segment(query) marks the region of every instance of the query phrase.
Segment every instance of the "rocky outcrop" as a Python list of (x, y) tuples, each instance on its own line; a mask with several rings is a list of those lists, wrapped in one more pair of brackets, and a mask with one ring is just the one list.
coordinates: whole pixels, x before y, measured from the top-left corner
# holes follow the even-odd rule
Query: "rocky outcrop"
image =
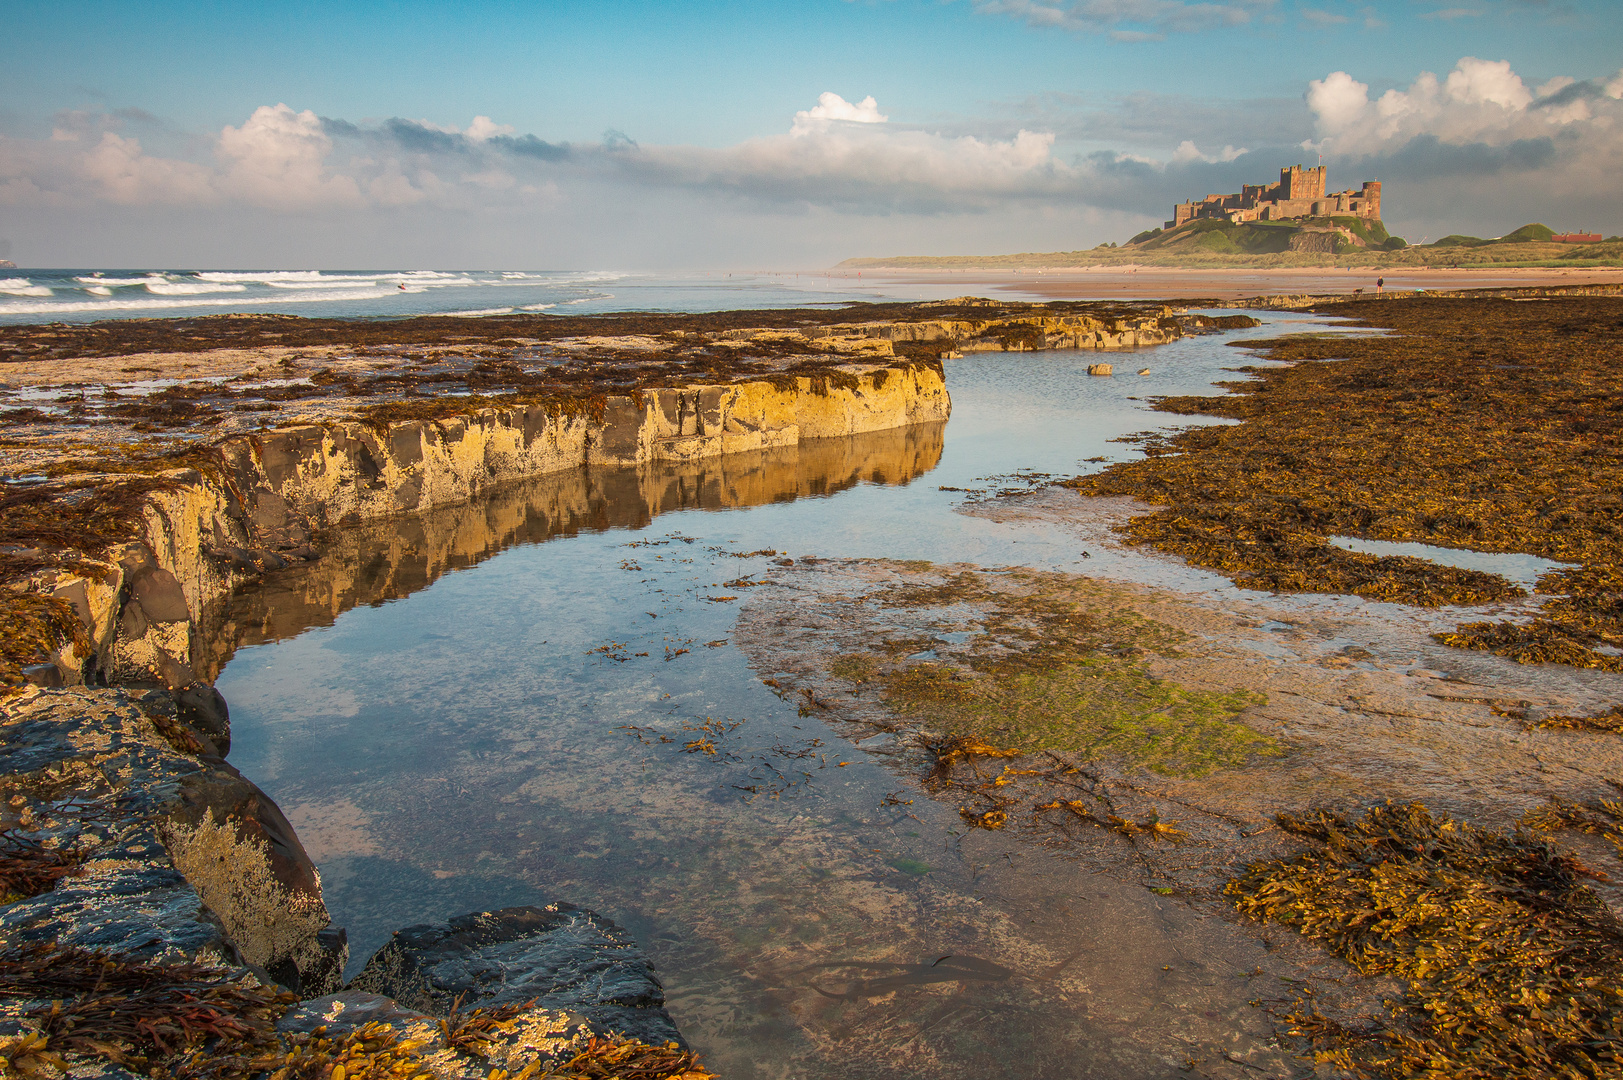
[(338, 987), (348, 952), (341, 931), (331, 931), (316, 869), (275, 803), (222, 759), (206, 736), (180, 721), (168, 693), (78, 687), (55, 690), (28, 690), (0, 702), (0, 822), (21, 842), (73, 853), (83, 872), (63, 879), (50, 891), (0, 907), (0, 944), (49, 941), (167, 962), (209, 959), (246, 965), (298, 992), (322, 994)]
[[(239, 965), (308, 999), (337, 992), (348, 951), (342, 931), (331, 927), (316, 869), (276, 804), (223, 760), (231, 736), (226, 704), (198, 672), (213, 673), (198, 629), (207, 603), (269, 570), (316, 559), (312, 538), (322, 529), (460, 505), (497, 487), (554, 476), (543, 519), (560, 529), (617, 517), (644, 520), (667, 508), (745, 504), (889, 476), (911, 476), (940, 456), (940, 427), (950, 407), (938, 365), (907, 363), (756, 382), (610, 397), (586, 412), (566, 413), (543, 406), (479, 410), (441, 420), (300, 425), (223, 441), (194, 468), (174, 470), (145, 491), (143, 540), (113, 548), (101, 562), (35, 572), (29, 585), (70, 607), (83, 630), (28, 676), (40, 685), (0, 700), (0, 784), (16, 838), (34, 851), (72, 851), (73, 873), (37, 895), (0, 898), (0, 948), (39, 942), (104, 949), (123, 958)], [(614, 923), (567, 905), (477, 915), (401, 934), (381, 964), (413, 978), (408, 1005), (445, 1012), (444, 996), (505, 1006), (515, 985), (544, 1002), (513, 1020), (510, 1054), (565, 1047), (582, 1034), (622, 1033), (661, 1044), (680, 1040), (646, 958)], [(872, 431), (903, 432), (924, 421), (929, 434), (888, 434), (883, 462), (870, 463), (850, 439)], [(514, 503), (514, 531), (528, 527), (534, 503)], [(372, 966), (374, 988), (403, 990)]]
[(566, 1019), (566, 1027), (617, 1032), (656, 1046), (683, 1040), (664, 1007), (664, 992), (649, 959), (621, 927), (597, 913), (557, 902), (543, 907), (517, 907), (467, 914), (442, 923), (418, 925), (398, 931), (370, 960), (349, 988), (387, 995), (400, 1005), (434, 1015), (444, 1015), (454, 1006), (465, 1010), (527, 1004)]
[[(1051, 314), (1048, 307), (1011, 313), (1000, 303), (967, 297), (917, 305), (921, 309), (939, 308), (959, 310), (984, 306), (988, 315), (985, 319), (951, 318), (838, 324), (799, 331), (810, 341), (852, 348), (858, 342), (939, 343), (957, 352), (1056, 350), (1060, 349), (1123, 350), (1169, 343), (1183, 335), (1185, 327), (1181, 309), (1138, 310), (1112, 315), (1083, 313)], [(752, 334), (760, 331), (734, 331), (733, 334)]]
[(479, 410), (465, 416), (377, 425), (349, 422), (289, 427), (223, 442), (216, 466), (173, 471), (146, 499), (145, 541), (116, 550), (102, 572), (41, 571), (31, 587), (72, 602), (84, 627), (89, 653), (66, 641), (52, 658), (58, 674), (42, 673), (36, 681), (75, 685), (89, 681), (167, 687), (195, 724), (223, 746), (230, 740), (225, 705), (195, 673), (196, 617), (209, 601), (266, 572), (316, 557), (310, 540), (321, 530), (462, 503), (502, 485), (591, 466), (657, 467), (946, 420), (951, 408), (939, 365), (912, 363), (758, 382), (664, 390), (605, 399), (594, 415), (558, 413), (547, 406)]

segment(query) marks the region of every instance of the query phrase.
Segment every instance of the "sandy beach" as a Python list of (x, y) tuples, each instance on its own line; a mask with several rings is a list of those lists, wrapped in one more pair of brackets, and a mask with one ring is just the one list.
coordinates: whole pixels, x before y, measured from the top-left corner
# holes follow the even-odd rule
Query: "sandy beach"
[(1384, 278), (1386, 291), (1438, 290), (1623, 283), (1623, 269), (1415, 269), (1403, 271), (1298, 269), (1183, 269), (1156, 267), (1119, 266), (1046, 270), (863, 270), (864, 280), (901, 285), (938, 285), (948, 281), (962, 281), (964, 294), (986, 293), (1008, 299), (1019, 297), (1041, 300), (1242, 298), (1270, 294), (1350, 294), (1359, 289), (1374, 292), (1377, 280)]

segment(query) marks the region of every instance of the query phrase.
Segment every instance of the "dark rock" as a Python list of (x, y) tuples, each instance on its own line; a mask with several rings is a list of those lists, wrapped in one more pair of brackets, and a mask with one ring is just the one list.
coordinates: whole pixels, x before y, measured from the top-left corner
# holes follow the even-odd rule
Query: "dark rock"
[(385, 994), (410, 1007), (444, 1016), (460, 996), (462, 1010), (536, 1000), (536, 1008), (583, 1015), (596, 1033), (615, 1031), (656, 1045), (683, 1040), (665, 1009), (663, 990), (647, 957), (624, 930), (612, 921), (587, 910), (561, 903), (542, 908), (527, 906), (464, 915), (443, 923), (413, 926), (399, 931), (370, 960), (350, 987)]
[(302, 998), (309, 998), (336, 992), (343, 987), (343, 969), (347, 965), (349, 953), (346, 931), (342, 928), (329, 927), (315, 934), (320, 951), (318, 958), (304, 960), (302, 965), (293, 958), (285, 958), (270, 966), (267, 971), (271, 978)]
[(288, 1012), (275, 1026), (280, 1034), (307, 1034), (324, 1027), (329, 1037), (340, 1039), (370, 1023), (389, 1023), (406, 1039), (428, 1038), (433, 1045), (439, 1042), (438, 1018), (399, 1005), (388, 997), (362, 991), (348, 990), (309, 1000)]
[(63, 878), (53, 890), (0, 908), (0, 940), (15, 943), (46, 941), (167, 962), (235, 960), (236, 950), (197, 893), (162, 855), (163, 845), (155, 830), (147, 825), (85, 863), (83, 876)]
[(36, 686), (51, 688), (61, 688), (64, 683), (60, 669), (53, 663), (43, 663), (25, 666), (20, 670), (26, 682)]
[(206, 736), (212, 741), (222, 757), (228, 754), (230, 749), (230, 725), (228, 704), (217, 689), (200, 681), (193, 682), (171, 692), (176, 710), (177, 719)]
[(114, 822), (102, 828), (81, 876), (63, 879), (52, 891), (0, 908), (0, 940), (49, 940), (168, 960), (213, 955), (268, 970), (276, 967), (305, 993), (325, 993), (336, 987), (343, 938), (320, 934), (329, 923), (316, 871), (285, 817), (270, 799), (221, 758), (179, 750), (163, 727), (177, 723), (174, 704), (165, 690), (134, 697), (128, 691), (79, 688), (24, 691), (0, 703), (0, 776), (13, 783), (51, 783), (55, 798), (118, 807)]
[(273, 530), (283, 528), (288, 522), (288, 509), (286, 503), (279, 494), (267, 488), (260, 487), (253, 492), (253, 508), (251, 512), (251, 521), (257, 530)]
[(216, 823), (230, 821), (235, 825), (239, 842), (264, 844), (269, 865), (277, 883), (295, 898), (303, 896), (319, 903), (320, 891), (319, 875), (291, 825), (274, 801), (230, 764), (220, 759), (203, 759), (207, 766), (180, 779), (178, 786), (179, 802), (170, 810), (171, 821), (194, 826), (210, 815)]
[(150, 624), (139, 602), (132, 600), (125, 604), (121, 611), (118, 632), (121, 639), (127, 641), (135, 641), (145, 636)]

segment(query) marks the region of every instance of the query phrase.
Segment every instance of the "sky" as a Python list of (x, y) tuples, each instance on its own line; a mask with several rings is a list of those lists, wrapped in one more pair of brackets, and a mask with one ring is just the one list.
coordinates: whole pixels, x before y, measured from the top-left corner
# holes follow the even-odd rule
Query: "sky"
[(777, 0), (773, 2), (212, 2), (29, 4), (0, 0), (0, 254), (26, 267), (609, 269), (627, 271), (820, 268), (853, 256), (1073, 250), (1126, 239), (1169, 218), (1174, 201), (1276, 179), (1282, 165), (1326, 163), (1332, 191), (1381, 179), (1387, 227), (1414, 243), (1456, 232), (1495, 237), (1533, 220), (1557, 228), (1623, 233), (1623, 3), (1618, 0)]

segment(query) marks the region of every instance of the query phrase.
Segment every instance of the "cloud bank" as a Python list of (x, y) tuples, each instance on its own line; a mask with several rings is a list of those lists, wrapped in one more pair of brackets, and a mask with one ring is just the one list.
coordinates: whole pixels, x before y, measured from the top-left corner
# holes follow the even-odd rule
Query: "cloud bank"
[[(1177, 200), (1269, 179), (1279, 166), (1323, 154), (1337, 187), (1379, 177), (1386, 185), (1390, 225), (1409, 233), (1494, 230), (1533, 219), (1619, 231), (1614, 178), (1623, 167), (1623, 72), (1582, 80), (1568, 76), (1529, 86), (1506, 62), (1465, 57), (1446, 76), (1423, 72), (1406, 87), (1375, 94), (1352, 73), (1336, 70), (1310, 82), (1299, 102), (1264, 102), (1262, 123), (1253, 104), (1191, 103), (1140, 95), (1094, 106), (1055, 96), (930, 129), (895, 121), (872, 96), (851, 100), (831, 91), (787, 118), (783, 130), (722, 147), (641, 143), (615, 132), (594, 143), (553, 142), (481, 115), (462, 126), (398, 118), (360, 124), (277, 103), (191, 143), (194, 153), (153, 154), (130, 132), (153, 119), (132, 113), (62, 113), (47, 138), (0, 137), (0, 206), (120, 214), (210, 211), (219, 219), (364, 221), (408, 213), (417, 222), (570, 220), (587, 230), (585, 207), (653, 250), (675, 211), (704, 220), (844, 221), (852, 251), (872, 232), (860, 221), (979, 217), (1018, 224), (1010, 235), (1044, 234), (1031, 222), (1103, 220), (1113, 229), (1157, 223)], [(1224, 5), (1102, 1), (1052, 7), (1052, 19), (1096, 21), (1124, 11), (1163, 20), (1233, 17)], [(1052, 247), (1079, 246), (1074, 235), (1054, 235)]]

